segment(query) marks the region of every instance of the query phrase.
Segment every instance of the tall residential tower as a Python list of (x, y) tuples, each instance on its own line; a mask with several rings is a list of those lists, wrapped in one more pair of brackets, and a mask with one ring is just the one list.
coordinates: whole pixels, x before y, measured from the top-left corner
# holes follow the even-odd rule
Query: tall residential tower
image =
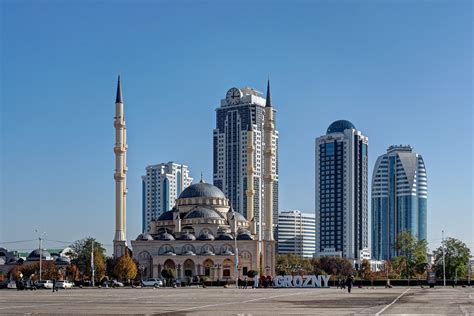
[(414, 152), (412, 146), (389, 146), (386, 154), (379, 156), (375, 164), (372, 181), (372, 256), (378, 260), (387, 260), (396, 256), (395, 243), (397, 235), (405, 230), (421, 240), (427, 238), (427, 176), (424, 162), (422, 156)]
[[(260, 218), (269, 223), (265, 227), (274, 227), (278, 217), (278, 132), (275, 128), (274, 118), (275, 110), (271, 104), (270, 86), (268, 81), (266, 98), (259, 92), (251, 88), (232, 88), (226, 93), (226, 98), (221, 100), (221, 105), (216, 110), (216, 125), (213, 136), (214, 163), (213, 168), (213, 183), (224, 192), (234, 210), (241, 214), (254, 223), (260, 223)], [(257, 224), (256, 228), (259, 232), (267, 229)], [(272, 215), (264, 218), (267, 212)], [(265, 202), (268, 206), (265, 211)], [(266, 195), (268, 200), (264, 202)]]
[(114, 257), (121, 257), (127, 252), (126, 237), (126, 196), (127, 192), (126, 177), (127, 170), (126, 159), (126, 153), (128, 146), (126, 140), (126, 127), (124, 115), (124, 106), (121, 87), (120, 77), (119, 75), (117, 86), (116, 101), (114, 123), (116, 141), (114, 146), (115, 160), (115, 169), (114, 173), (115, 185), (115, 209), (116, 227), (114, 241), (113, 240), (114, 248)]
[(355, 260), (359, 260), (371, 257), (368, 253), (368, 138), (355, 128), (351, 122), (344, 120), (334, 121), (328, 128), (326, 135), (316, 138), (316, 212), (316, 256), (335, 255)]
[(189, 171), (187, 166), (171, 162), (154, 165), (146, 166), (146, 175), (142, 177), (142, 233), (149, 231), (149, 225), (151, 221), (157, 219), (163, 213), (172, 209), (175, 205), (175, 201), (184, 189), (192, 183), (193, 179), (189, 175)]

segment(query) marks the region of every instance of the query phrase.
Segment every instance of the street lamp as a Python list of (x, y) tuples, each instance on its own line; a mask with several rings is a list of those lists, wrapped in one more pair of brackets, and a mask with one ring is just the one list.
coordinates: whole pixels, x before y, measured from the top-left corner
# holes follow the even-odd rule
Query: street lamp
[(46, 232), (41, 233), (43, 234), (39, 234), (37, 229), (35, 229), (35, 232), (40, 235), (38, 235), (39, 243), (39, 279), (41, 282), (42, 278), (42, 237)]

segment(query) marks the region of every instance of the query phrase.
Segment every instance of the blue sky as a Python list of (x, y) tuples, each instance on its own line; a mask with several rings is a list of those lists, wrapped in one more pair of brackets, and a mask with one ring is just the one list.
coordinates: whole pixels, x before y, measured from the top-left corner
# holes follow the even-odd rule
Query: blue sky
[[(72, 241), (91, 235), (110, 246), (114, 235), (113, 124), (116, 77), (119, 72), (122, 76), (128, 135), (128, 239), (135, 238), (141, 230), (141, 177), (147, 165), (172, 160), (189, 165), (193, 177), (198, 178), (201, 171), (210, 182), (212, 178), (212, 130), (215, 125), (215, 109), (230, 87), (250, 86), (264, 92), (268, 74), (272, 83), (272, 100), (277, 110), (277, 127), (280, 132), (280, 210), (297, 209), (314, 213), (314, 138), (324, 133), (331, 122), (338, 119), (348, 119), (369, 138), (370, 179), (375, 160), (390, 144), (411, 144), (424, 158), (428, 174), (428, 239), (431, 249), (439, 245), (443, 228), (446, 235), (460, 238), (473, 248), (473, 201), (472, 20), (471, 1), (228, 1), (5, 1), (1, 1), (1, 147), (0, 246), (22, 249), (34, 248), (34, 242), (5, 244), (1, 242), (36, 239), (35, 229), (46, 232), (45, 238), (58, 241)], [(58, 247), (61, 243), (47, 242), (45, 247)]]

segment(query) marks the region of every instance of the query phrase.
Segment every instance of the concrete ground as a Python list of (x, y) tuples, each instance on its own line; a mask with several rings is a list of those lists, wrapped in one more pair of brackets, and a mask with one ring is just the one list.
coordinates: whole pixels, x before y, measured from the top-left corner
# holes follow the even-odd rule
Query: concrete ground
[(412, 288), (398, 287), (393, 289), (377, 288), (355, 288), (350, 295), (346, 291), (334, 288), (324, 289), (305, 289), (299, 288), (283, 289), (179, 288), (155, 289), (151, 288), (91, 289), (76, 289), (64, 290), (54, 293), (49, 290), (26, 291), (0, 290), (0, 314), (66, 314), (70, 315), (83, 314), (200, 315), (334, 315), (357, 314), (363, 315), (418, 314), (474, 315), (474, 288)]

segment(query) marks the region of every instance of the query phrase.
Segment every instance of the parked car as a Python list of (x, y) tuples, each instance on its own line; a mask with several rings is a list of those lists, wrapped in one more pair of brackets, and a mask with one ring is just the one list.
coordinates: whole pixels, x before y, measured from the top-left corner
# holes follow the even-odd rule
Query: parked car
[(123, 287), (124, 285), (123, 283), (116, 280), (108, 280), (110, 281), (105, 281), (103, 284), (103, 286), (114, 287)]
[(36, 287), (39, 288), (52, 289), (53, 287), (53, 282), (50, 280), (40, 280), (35, 283)]
[(12, 280), (8, 282), (7, 287), (9, 289), (16, 289), (17, 287), (16, 283), (17, 281)]
[(69, 289), (73, 287), (73, 283), (68, 281), (57, 281), (56, 286), (56, 287), (64, 289)]
[(157, 278), (152, 278), (148, 279), (142, 280), (142, 284), (140, 284), (144, 287), (148, 286), (161, 287), (164, 285), (162, 280)]

